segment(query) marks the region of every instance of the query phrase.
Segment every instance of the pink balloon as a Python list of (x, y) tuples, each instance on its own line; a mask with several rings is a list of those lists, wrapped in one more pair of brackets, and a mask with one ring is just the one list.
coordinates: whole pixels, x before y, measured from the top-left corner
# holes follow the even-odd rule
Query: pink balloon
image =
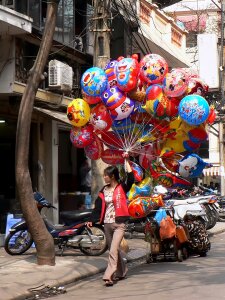
[(83, 148), (87, 146), (93, 142), (94, 140), (93, 126), (89, 124), (84, 127), (72, 127), (70, 131), (70, 139), (73, 145), (78, 148)]
[(104, 151), (103, 144), (99, 138), (97, 137), (99, 136), (94, 135), (94, 141), (90, 144), (84, 148), (85, 153), (87, 157), (93, 160), (97, 160), (101, 158), (103, 151)]

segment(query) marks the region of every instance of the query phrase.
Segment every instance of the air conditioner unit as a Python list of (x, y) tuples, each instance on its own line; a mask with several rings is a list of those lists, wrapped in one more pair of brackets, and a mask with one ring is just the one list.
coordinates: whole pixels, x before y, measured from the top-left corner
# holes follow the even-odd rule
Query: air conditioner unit
[(68, 92), (72, 90), (73, 84), (73, 72), (72, 68), (68, 65), (57, 60), (50, 60), (49, 63), (48, 82), (49, 80), (49, 89), (59, 90), (64, 92)]
[(15, 9), (15, 0), (3, 0), (2, 3), (2, 5), (7, 7), (11, 9)]

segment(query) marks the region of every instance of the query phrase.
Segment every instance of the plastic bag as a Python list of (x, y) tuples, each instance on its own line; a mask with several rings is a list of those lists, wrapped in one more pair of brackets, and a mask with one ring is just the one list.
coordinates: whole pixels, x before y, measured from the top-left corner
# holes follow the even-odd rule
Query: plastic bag
[(158, 224), (159, 226), (161, 222), (165, 217), (166, 219), (167, 215), (165, 209), (161, 208), (156, 212), (154, 219)]
[(160, 229), (159, 231), (161, 240), (168, 239), (174, 237), (176, 234), (176, 226), (173, 221), (171, 217), (169, 216), (165, 217), (160, 223)]

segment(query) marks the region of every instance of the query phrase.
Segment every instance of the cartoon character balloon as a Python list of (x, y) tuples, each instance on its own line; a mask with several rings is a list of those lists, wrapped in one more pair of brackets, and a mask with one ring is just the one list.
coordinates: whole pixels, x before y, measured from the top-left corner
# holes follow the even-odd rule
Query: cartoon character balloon
[(126, 58), (122, 57), (118, 58), (118, 62), (116, 66), (116, 70), (117, 86), (123, 91), (128, 92), (133, 90), (136, 89), (138, 81), (139, 68), (139, 64), (135, 55), (131, 56), (133, 57)]
[(70, 102), (67, 108), (67, 116), (72, 125), (78, 127), (84, 126), (89, 121), (90, 115), (90, 107), (86, 101), (82, 99), (78, 98)]
[(126, 118), (133, 112), (135, 103), (134, 102), (134, 101), (129, 98), (121, 91), (120, 91), (118, 87), (115, 86), (111, 88), (106, 90), (102, 95), (102, 100), (108, 109), (113, 120), (121, 120)]
[(92, 67), (85, 71), (81, 79), (81, 85), (83, 92), (90, 96), (100, 97), (100, 96), (106, 89), (108, 84), (108, 80), (106, 75), (104, 71), (100, 68), (96, 67)]
[(201, 175), (204, 168), (210, 165), (209, 163), (203, 161), (197, 154), (193, 153), (191, 154), (189, 154), (184, 157), (179, 161), (178, 172), (182, 177), (188, 178), (192, 178), (197, 177)]
[(207, 101), (202, 97), (198, 95), (188, 95), (183, 98), (180, 103), (178, 109), (180, 117), (186, 122), (191, 125), (199, 125), (206, 121), (209, 115), (209, 113), (210, 109)]
[(117, 85), (116, 71), (116, 67), (118, 62), (117, 60), (112, 60), (108, 62), (104, 69), (105, 72), (107, 76), (108, 80), (108, 88), (112, 87), (116, 85)]
[(167, 73), (163, 81), (163, 89), (165, 94), (169, 97), (179, 97), (185, 95), (188, 85), (188, 79), (185, 72), (180, 69), (172, 69), (170, 73)]
[(100, 132), (109, 130), (112, 124), (112, 119), (107, 109), (103, 103), (100, 103), (91, 109), (90, 118), (90, 122), (94, 127), (95, 129), (100, 131)]
[(148, 85), (152, 84), (161, 83), (163, 80), (168, 71), (168, 65), (165, 59), (159, 55), (157, 54), (146, 54), (148, 55), (144, 56), (140, 62), (140, 79), (143, 83)]
[(204, 97), (208, 91), (208, 85), (204, 83), (202, 79), (194, 77), (190, 77), (192, 78), (189, 78), (188, 83), (187, 94), (196, 94), (201, 96)]

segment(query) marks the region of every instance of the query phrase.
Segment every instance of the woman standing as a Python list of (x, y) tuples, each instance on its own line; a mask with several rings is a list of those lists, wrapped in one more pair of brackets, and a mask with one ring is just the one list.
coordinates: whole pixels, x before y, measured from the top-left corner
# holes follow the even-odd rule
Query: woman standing
[(112, 166), (107, 167), (104, 171), (104, 180), (106, 184), (100, 192), (98, 197), (95, 203), (95, 207), (93, 211), (89, 222), (87, 222), (87, 226), (92, 226), (92, 223), (97, 222), (104, 223), (104, 227), (109, 253), (108, 265), (103, 277), (106, 286), (113, 286), (113, 280), (117, 280), (124, 279), (127, 272), (127, 268), (122, 256), (120, 249), (120, 244), (124, 236), (125, 230), (125, 222), (128, 220), (129, 216), (127, 205), (127, 199), (126, 194), (129, 190), (134, 182), (134, 176), (126, 153), (125, 156), (125, 167), (127, 174), (127, 179), (126, 183), (120, 183), (118, 167)]

